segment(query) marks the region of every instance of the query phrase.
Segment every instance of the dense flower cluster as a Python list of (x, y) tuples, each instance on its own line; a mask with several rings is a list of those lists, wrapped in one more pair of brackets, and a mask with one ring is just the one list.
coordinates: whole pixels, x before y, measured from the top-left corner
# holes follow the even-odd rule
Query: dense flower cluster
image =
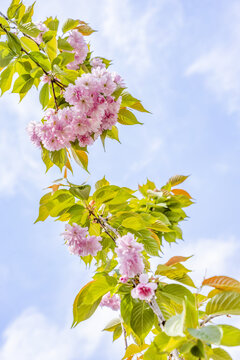
[[(106, 68), (97, 66), (96, 68), (93, 68), (91, 73), (84, 74), (76, 80), (75, 84), (71, 84), (65, 89), (64, 98), (71, 105), (57, 111), (53, 109), (48, 109), (44, 116), (44, 121), (39, 123), (31, 122), (28, 127), (28, 132), (33, 143), (38, 146), (42, 146), (50, 151), (59, 150), (66, 147), (70, 147), (72, 141), (78, 140), (80, 146), (84, 147), (92, 144), (104, 130), (110, 129), (116, 124), (121, 102), (121, 97), (115, 100), (112, 94), (122, 83), (121, 77), (117, 74), (108, 72)], [(45, 76), (42, 82), (48, 82), (49, 78)]]
[(111, 296), (110, 292), (109, 292), (103, 296), (101, 301), (100, 306), (104, 306), (112, 308), (111, 309), (116, 311), (120, 309), (120, 298), (116, 295)]
[(148, 280), (148, 275), (146, 274), (141, 274), (139, 278), (140, 283), (133, 289), (132, 288), (131, 294), (133, 298), (138, 298), (141, 300), (145, 300), (150, 301), (154, 295), (157, 287), (157, 284), (155, 283), (149, 283)]
[(77, 31), (79, 30), (72, 30), (67, 40), (70, 45), (72, 46), (74, 55), (75, 55), (74, 61), (68, 64), (66, 68), (73, 70), (77, 70), (79, 69), (79, 65), (83, 63), (87, 56), (88, 51), (88, 47), (82, 34)]
[(65, 241), (69, 247), (70, 252), (75, 255), (81, 256), (85, 256), (89, 255), (96, 256), (97, 254), (102, 248), (101, 244), (99, 242), (103, 239), (99, 236), (90, 236), (88, 232), (88, 228), (83, 228), (80, 226), (74, 223), (72, 226), (68, 224), (66, 224), (65, 228), (65, 232), (63, 233)]
[(126, 235), (118, 238), (116, 242), (117, 245), (116, 252), (118, 256), (120, 267), (120, 272), (122, 276), (123, 281), (128, 278), (134, 277), (138, 274), (142, 273), (144, 269), (144, 265), (141, 253), (143, 249), (143, 245), (139, 243), (135, 240), (134, 235), (130, 233)]

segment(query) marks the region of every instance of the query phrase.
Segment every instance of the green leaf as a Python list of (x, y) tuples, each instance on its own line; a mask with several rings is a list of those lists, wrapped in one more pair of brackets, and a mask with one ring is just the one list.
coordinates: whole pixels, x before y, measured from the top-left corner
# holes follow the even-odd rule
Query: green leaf
[(76, 28), (82, 35), (87, 36), (91, 35), (92, 33), (96, 31), (97, 30), (93, 30), (87, 23), (83, 21), (79, 21), (79, 25)]
[(57, 166), (58, 166), (61, 171), (62, 171), (62, 169), (66, 163), (67, 159), (66, 150), (64, 149), (60, 149), (62, 150), (54, 151), (49, 151), (49, 157), (52, 162)]
[(8, 44), (10, 49), (15, 53), (20, 55), (21, 53), (21, 47), (22, 49), (21, 43), (17, 36), (14, 34), (10, 32), (7, 33)]
[(42, 148), (42, 154), (41, 152), (42, 159), (46, 167), (46, 172), (54, 165), (50, 158), (49, 153), (48, 149), (47, 151), (43, 146)]
[(139, 100), (135, 98), (130, 94), (128, 92), (124, 92), (121, 96), (122, 96), (122, 100), (121, 107), (129, 107), (136, 110), (141, 112), (145, 112), (149, 113), (150, 112), (146, 110), (141, 103), (140, 100)]
[(77, 27), (80, 21), (78, 20), (74, 20), (70, 18), (66, 20), (63, 25), (62, 29), (63, 33), (67, 33), (66, 32)]
[(211, 325), (210, 325), (197, 329), (189, 328), (188, 331), (193, 337), (199, 339), (204, 342), (208, 344), (214, 344), (219, 345), (222, 337), (222, 332), (217, 326)]
[(240, 329), (237, 328), (233, 326), (227, 325), (218, 325), (218, 326), (221, 330), (223, 334), (221, 341), (221, 345), (228, 346), (240, 346)]
[(172, 187), (182, 183), (190, 176), (178, 175), (176, 175), (172, 177), (168, 180), (167, 184), (170, 184)]
[(52, 19), (54, 18), (50, 17), (43, 23), (47, 26), (48, 29), (52, 31), (57, 32), (59, 24), (59, 20), (56, 18)]
[(154, 322), (154, 314), (152, 310), (144, 301), (139, 301), (141, 302), (134, 303), (131, 315), (131, 319), (130, 323), (132, 329), (139, 338), (143, 340), (151, 330)]
[(51, 62), (52, 61), (53, 61), (57, 55), (57, 42), (55, 34), (54, 35), (49, 41), (48, 40), (45, 46), (45, 50)]
[[(65, 66), (69, 63), (73, 61), (74, 61), (75, 55), (73, 53), (63, 52), (60, 54), (53, 60), (52, 65), (52, 66), (54, 65)], [(65, 72), (64, 73), (65, 75)]]
[(190, 286), (195, 287), (195, 286), (192, 280), (187, 274), (189, 271), (188, 269), (181, 264), (179, 263), (177, 263), (171, 266), (162, 265), (158, 265), (156, 272), (157, 275), (162, 275), (168, 277), (168, 278), (185, 284), (186, 285)]
[(27, 10), (23, 16), (21, 20), (21, 23), (24, 24), (30, 22), (31, 22), (34, 11), (34, 9), (35, 1), (32, 5), (27, 8)]
[(210, 358), (214, 360), (233, 360), (231, 356), (224, 350), (220, 348), (215, 348), (214, 350), (213, 348), (212, 354)]
[(34, 80), (31, 76), (27, 74), (23, 74), (23, 75), (18, 77), (14, 83), (12, 91), (12, 93), (26, 94), (31, 88), (34, 82)]
[(5, 70), (3, 70), (0, 74), (0, 82), (1, 96), (5, 92), (11, 88), (12, 80), (15, 70), (15, 63), (10, 63)]
[(24, 25), (19, 25), (18, 27), (20, 31), (24, 34), (26, 34), (32, 37), (37, 37), (39, 35), (40, 31), (35, 24), (34, 24), (30, 22)]
[(91, 186), (89, 185), (83, 185), (81, 186), (75, 186), (70, 187), (69, 191), (76, 197), (77, 197), (83, 200), (87, 200), (89, 197), (90, 192), (91, 188)]
[(74, 158), (74, 159), (77, 163), (79, 165), (86, 171), (88, 172), (88, 156), (86, 152), (82, 150), (77, 149), (72, 146), (71, 148), (72, 154)]
[(227, 314), (236, 315), (240, 315), (240, 294), (235, 292), (224, 292), (214, 296), (207, 304), (206, 309), (206, 313), (209, 314), (218, 315)]
[(184, 303), (183, 303), (185, 314), (185, 325), (184, 323), (185, 328), (194, 328), (198, 327), (198, 311), (196, 307), (196, 305), (189, 301), (187, 297), (185, 295), (184, 299)]
[(12, 1), (7, 11), (7, 14), (8, 18), (12, 19), (12, 17), (13, 19), (17, 10), (21, 5), (19, 4), (20, 2), (20, 0), (12, 0)]
[(165, 325), (164, 327), (165, 333), (169, 336), (174, 336), (172, 337), (178, 336), (183, 337), (185, 336), (184, 331), (185, 312), (184, 311), (180, 314), (178, 314), (174, 316), (167, 320)]
[[(132, 359), (133, 356), (145, 350), (148, 346), (147, 344), (144, 344), (140, 346), (135, 344), (130, 344), (127, 348), (124, 356), (122, 360), (127, 359)], [(153, 359), (155, 360), (155, 358)], [(156, 360), (158, 360), (157, 358)]]
[(120, 142), (118, 134), (118, 130), (116, 126), (111, 126), (113, 127), (109, 130), (107, 130), (107, 137), (108, 137), (119, 142)]
[(113, 341), (117, 340), (122, 334), (123, 330), (122, 332), (122, 326), (121, 324), (119, 325), (114, 329), (113, 336)]
[(68, 42), (66, 38), (60, 38), (59, 36), (58, 41), (58, 49), (68, 51), (72, 51), (73, 49), (73, 48)]
[(29, 54), (29, 56), (32, 60), (40, 65), (46, 71), (50, 71), (51, 67), (50, 61), (49, 60), (47, 56), (42, 53), (38, 51), (31, 51)]
[(95, 185), (95, 189), (97, 190), (104, 186), (108, 186), (110, 183), (105, 179), (105, 175), (101, 180), (97, 181)]
[(159, 245), (155, 239), (151, 236), (145, 236), (142, 240), (142, 242), (144, 246), (145, 251), (150, 255), (154, 256), (158, 256), (159, 254)]
[(121, 325), (121, 320), (118, 318), (114, 318), (116, 319), (112, 319), (104, 328), (103, 331), (106, 331), (113, 332), (118, 325)]
[(197, 343), (197, 344), (192, 347), (191, 350), (191, 354), (201, 359), (201, 358), (205, 358), (205, 353), (203, 344), (199, 339)]
[(182, 305), (185, 296), (193, 305), (195, 303), (195, 299), (193, 294), (192, 294), (190, 290), (189, 290), (185, 287), (179, 284), (169, 284), (165, 286), (164, 286), (162, 290), (163, 294), (178, 304)]
[(119, 113), (118, 114), (118, 122), (124, 125), (128, 125), (143, 124), (139, 122), (134, 114), (130, 111), (126, 109), (120, 109)]
[(146, 224), (145, 222), (139, 214), (133, 214), (133, 215), (128, 217), (122, 221), (122, 226), (127, 227), (125, 228), (136, 230), (136, 231), (141, 230), (146, 228)]
[(125, 323), (129, 326), (130, 326), (131, 316), (131, 314), (133, 306), (133, 302), (134, 302), (132, 297), (130, 293), (125, 295), (124, 295), (121, 300), (120, 308), (121, 312), (121, 315)]
[(35, 41), (27, 37), (24, 36), (20, 38), (20, 41), (25, 50), (30, 51), (37, 51), (39, 50), (38, 46), (35, 42)]
[(103, 276), (104, 275), (99, 275), (96, 279), (90, 282), (83, 287), (78, 294), (74, 302), (73, 309), (73, 314), (74, 318), (73, 323), (73, 327), (77, 325), (78, 323), (87, 319), (94, 313), (98, 306), (100, 302), (103, 295), (104, 295), (116, 286), (117, 280), (112, 277), (107, 275)]
[(2, 68), (6, 66), (11, 62), (14, 57), (15, 56), (13, 52), (12, 53), (8, 47), (7, 49), (3, 50), (0, 51), (0, 68)]
[(39, 94), (39, 99), (41, 104), (43, 108), (43, 109), (48, 105), (49, 99), (49, 84), (47, 83), (45, 83), (42, 87)]

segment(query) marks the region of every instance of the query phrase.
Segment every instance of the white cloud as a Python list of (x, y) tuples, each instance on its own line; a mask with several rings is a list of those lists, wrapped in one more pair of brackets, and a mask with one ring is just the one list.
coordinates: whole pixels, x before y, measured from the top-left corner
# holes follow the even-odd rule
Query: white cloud
[(240, 21), (240, 7), (239, 3), (234, 3), (234, 5), (226, 9), (224, 13), (225, 18), (222, 21), (222, 25), (226, 35), (224, 38), (220, 32), (220, 37), (206, 53), (204, 53), (189, 66), (186, 71), (186, 75), (190, 76), (191, 75), (199, 74), (204, 76), (205, 82), (208, 88), (214, 93), (218, 100), (223, 102), (227, 107), (230, 113), (237, 111), (240, 112), (240, 84), (239, 80), (240, 74), (240, 65), (239, 61), (240, 53)]
[[(11, 360), (15, 359), (22, 360), (73, 360), (78, 359), (85, 360), (90, 359), (97, 349), (103, 335), (102, 329), (108, 320), (114, 317), (114, 313), (102, 310), (98, 311), (87, 323), (82, 323), (76, 328), (70, 329), (66, 326), (59, 325), (34, 308), (30, 308), (25, 311), (11, 323), (3, 333), (3, 341), (0, 350), (0, 360)], [(104, 340), (106, 344), (105, 357), (107, 359), (114, 358), (114, 354), (118, 358), (123, 348), (123, 343), (115, 343), (115, 346), (110, 345), (111, 334), (107, 333), (110, 341)], [(111, 347), (111, 356), (107, 349)]]

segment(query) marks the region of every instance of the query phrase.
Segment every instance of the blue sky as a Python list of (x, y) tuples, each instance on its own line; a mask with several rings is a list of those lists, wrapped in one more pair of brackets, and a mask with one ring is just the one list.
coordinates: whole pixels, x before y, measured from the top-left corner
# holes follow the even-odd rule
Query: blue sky
[[(61, 20), (68, 17), (83, 19), (99, 31), (90, 37), (94, 54), (113, 59), (113, 68), (123, 76), (132, 94), (142, 100), (153, 115), (139, 115), (145, 126), (119, 128), (122, 145), (108, 140), (106, 154), (99, 143), (94, 144), (90, 152), (90, 170), (92, 174), (89, 180), (92, 184), (104, 175), (114, 184), (133, 187), (149, 178), (161, 186), (173, 174), (192, 174), (184, 186), (197, 201), (188, 212), (191, 218), (183, 224), (184, 241), (170, 249), (165, 245), (165, 256), (197, 254), (189, 262), (194, 270), (193, 277), (200, 284), (207, 268), (207, 275), (227, 274), (239, 279), (239, 252), (240, 248), (239, 227), (239, 189), (240, 79), (240, 1), (206, 0), (199, 1), (167, 0), (134, 1), (130, 0), (65, 0), (39, 0), (36, 5), (36, 22), (50, 15), (57, 15)], [(107, 320), (117, 316), (109, 310), (98, 310), (93, 318), (71, 330), (73, 300), (78, 291), (91, 275), (77, 259), (69, 254), (59, 234), (63, 231), (63, 225), (49, 221), (33, 225), (38, 209), (38, 202), (43, 193), (43, 189), (60, 175), (55, 170), (45, 175), (39, 152), (30, 144), (25, 131), (26, 123), (42, 118), (36, 92), (19, 104), (16, 95), (6, 95), (0, 99), (0, 155), (1, 159), (0, 176), (1, 247), (0, 258), (0, 360), (65, 360), (120, 359), (124, 347), (121, 339), (112, 346), (110, 334), (100, 332)], [(80, 183), (88, 179), (85, 172), (75, 168), (75, 181)], [(1, 11), (6, 12), (9, 1), (1, 0)], [(238, 351), (232, 349), (232, 357), (236, 360)], [(239, 319), (234, 323), (240, 325)]]

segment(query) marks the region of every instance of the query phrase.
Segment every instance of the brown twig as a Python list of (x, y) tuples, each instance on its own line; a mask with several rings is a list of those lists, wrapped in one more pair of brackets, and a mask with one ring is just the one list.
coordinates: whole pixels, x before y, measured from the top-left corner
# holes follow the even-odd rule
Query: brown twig
[(58, 110), (58, 106), (57, 102), (56, 93), (55, 92), (53, 79), (51, 79), (51, 83), (53, 95), (55, 104), (56, 110)]
[(94, 213), (92, 209), (88, 208), (89, 214), (93, 216), (95, 222), (97, 222), (103, 229), (106, 234), (116, 243), (116, 239), (115, 237), (111, 235), (110, 231), (111, 231), (116, 235), (114, 230), (107, 222), (107, 221), (100, 216), (98, 216)]

